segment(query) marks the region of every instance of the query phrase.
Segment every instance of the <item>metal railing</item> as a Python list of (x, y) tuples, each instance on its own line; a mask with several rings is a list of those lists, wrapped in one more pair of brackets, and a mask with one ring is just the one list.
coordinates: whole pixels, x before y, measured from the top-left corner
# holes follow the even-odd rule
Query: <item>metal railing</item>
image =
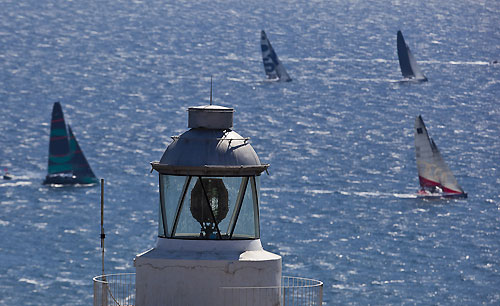
[(283, 298), (282, 305), (300, 305), (317, 306), (321, 306), (323, 301), (323, 282), (317, 280), (305, 278), (297, 277), (292, 277), (284, 276), (282, 278), (282, 282), (281, 286), (283, 291), (282, 298)]
[(282, 276), (281, 286), (277, 287), (221, 287), (224, 305), (238, 306), (257, 305), (302, 306), (322, 306), (323, 283), (318, 280), (298, 277)]
[(120, 274), (112, 274), (97, 276), (93, 278), (93, 287), (94, 293), (93, 306), (131, 306), (135, 305), (135, 273), (122, 273)]
[[(322, 306), (323, 283), (319, 280), (297, 277), (283, 276), (281, 286), (255, 287), (220, 287), (221, 305), (228, 306), (244, 306), (257, 305), (262, 306), (267, 305), (278, 306)], [(124, 274), (111, 274), (94, 277), (94, 306), (131, 306), (135, 305), (135, 273), (126, 273)]]

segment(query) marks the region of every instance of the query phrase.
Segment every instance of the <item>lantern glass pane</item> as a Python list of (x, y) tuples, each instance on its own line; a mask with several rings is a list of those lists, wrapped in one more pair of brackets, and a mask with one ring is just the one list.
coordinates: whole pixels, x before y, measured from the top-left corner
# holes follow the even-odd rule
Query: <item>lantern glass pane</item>
[[(160, 217), (159, 218), (160, 221), (159, 226), (159, 236), (164, 238), (163, 224), (167, 225), (166, 235), (170, 236), (172, 232), (172, 228), (174, 224), (175, 216), (178, 204), (181, 198), (184, 185), (188, 177), (182, 176), (161, 175), (160, 184), (161, 184), (160, 189), (161, 194), (160, 196), (161, 200), (159, 212)], [(163, 213), (166, 216), (164, 221), (162, 217)]]
[[(253, 196), (254, 192), (249, 179), (240, 177), (194, 177), (163, 175), (160, 181), (161, 198), (168, 230), (166, 236), (173, 238), (200, 239), (218, 239), (218, 229), (223, 239), (229, 239), (233, 229), (234, 231), (232, 239), (253, 239), (258, 238), (258, 224), (256, 225), (254, 202)], [(162, 219), (162, 206), (160, 206), (160, 223)], [(241, 208), (238, 213), (236, 209), (241, 201)], [(159, 233), (162, 234), (162, 225), (160, 224)], [(239, 195), (242, 190), (245, 194)], [(189, 185), (184, 185), (189, 181)]]
[(251, 186), (251, 181), (249, 181), (241, 206), (239, 217), (236, 223), (232, 238), (235, 239), (253, 238), (257, 238), (257, 234), (256, 232), (254, 211), (253, 194)]

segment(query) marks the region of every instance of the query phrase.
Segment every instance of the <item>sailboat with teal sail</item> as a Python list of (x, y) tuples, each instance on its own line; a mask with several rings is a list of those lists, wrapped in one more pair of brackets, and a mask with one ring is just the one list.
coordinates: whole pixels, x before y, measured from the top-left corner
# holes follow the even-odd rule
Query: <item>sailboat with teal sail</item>
[(55, 185), (96, 184), (98, 180), (87, 161), (70, 126), (66, 126), (62, 109), (60, 103), (56, 102), (53, 107), (51, 123), (49, 149), (48, 168), (48, 173), (43, 183), (49, 185)]

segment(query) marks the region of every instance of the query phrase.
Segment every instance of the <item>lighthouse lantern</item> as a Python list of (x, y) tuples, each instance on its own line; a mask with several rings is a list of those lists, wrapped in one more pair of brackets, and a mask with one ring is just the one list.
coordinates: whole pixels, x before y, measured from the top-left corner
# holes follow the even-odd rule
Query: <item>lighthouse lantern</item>
[(189, 175), (185, 176), (160, 174), (160, 198), (158, 236), (164, 238), (203, 239), (259, 239), (259, 222), (258, 191), (257, 187), (259, 176), (226, 177), (218, 176), (197, 176)]
[[(135, 257), (137, 305), (220, 305), (226, 294), (237, 300), (246, 294), (243, 290), (237, 294), (224, 288), (244, 287), (249, 288), (260, 287), (281, 288), (281, 256), (263, 250), (260, 239), (259, 216), (259, 181), (261, 173), (268, 168), (269, 164), (262, 164), (247, 138), (242, 137), (232, 129), (234, 109), (220, 106), (209, 105), (189, 108), (189, 130), (173, 138), (159, 162), (151, 162), (152, 167), (159, 173), (160, 194), (157, 243), (155, 247)], [(273, 290), (265, 305), (279, 305), (279, 289)], [(245, 305), (264, 305), (256, 300)]]

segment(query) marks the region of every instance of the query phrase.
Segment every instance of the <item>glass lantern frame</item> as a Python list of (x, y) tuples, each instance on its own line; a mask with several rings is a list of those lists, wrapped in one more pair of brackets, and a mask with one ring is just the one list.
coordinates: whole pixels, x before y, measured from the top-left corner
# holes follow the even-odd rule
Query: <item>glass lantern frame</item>
[[(237, 240), (259, 239), (260, 235), (259, 190), (260, 188), (259, 175), (230, 176), (210, 175), (184, 175), (159, 173), (160, 195), (159, 220), (158, 229), (158, 237), (162, 238), (177, 239), (193, 239), (197, 240), (202, 239), (231, 240)], [(188, 192), (193, 191), (192, 183), (207, 178), (220, 178), (227, 184), (227, 179), (236, 178), (240, 178), (240, 184), (234, 204), (230, 203), (233, 207), (228, 214), (230, 218), (227, 228), (219, 229), (219, 223), (214, 220), (217, 234), (214, 238), (204, 238), (194, 235), (183, 234), (177, 235), (177, 232), (182, 212), (186, 205), (190, 205), (187, 199), (189, 197)], [(251, 201), (253, 212), (253, 234), (235, 234), (245, 197), (251, 196)], [(166, 177), (185, 177), (184, 182), (179, 195), (179, 190), (174, 190), (178, 195), (178, 199), (176, 204), (173, 208), (170, 202), (168, 204), (165, 193), (168, 191), (165, 185), (166, 181)], [(168, 206), (175, 209), (175, 213), (166, 211)], [(173, 213), (173, 218), (170, 216)]]

